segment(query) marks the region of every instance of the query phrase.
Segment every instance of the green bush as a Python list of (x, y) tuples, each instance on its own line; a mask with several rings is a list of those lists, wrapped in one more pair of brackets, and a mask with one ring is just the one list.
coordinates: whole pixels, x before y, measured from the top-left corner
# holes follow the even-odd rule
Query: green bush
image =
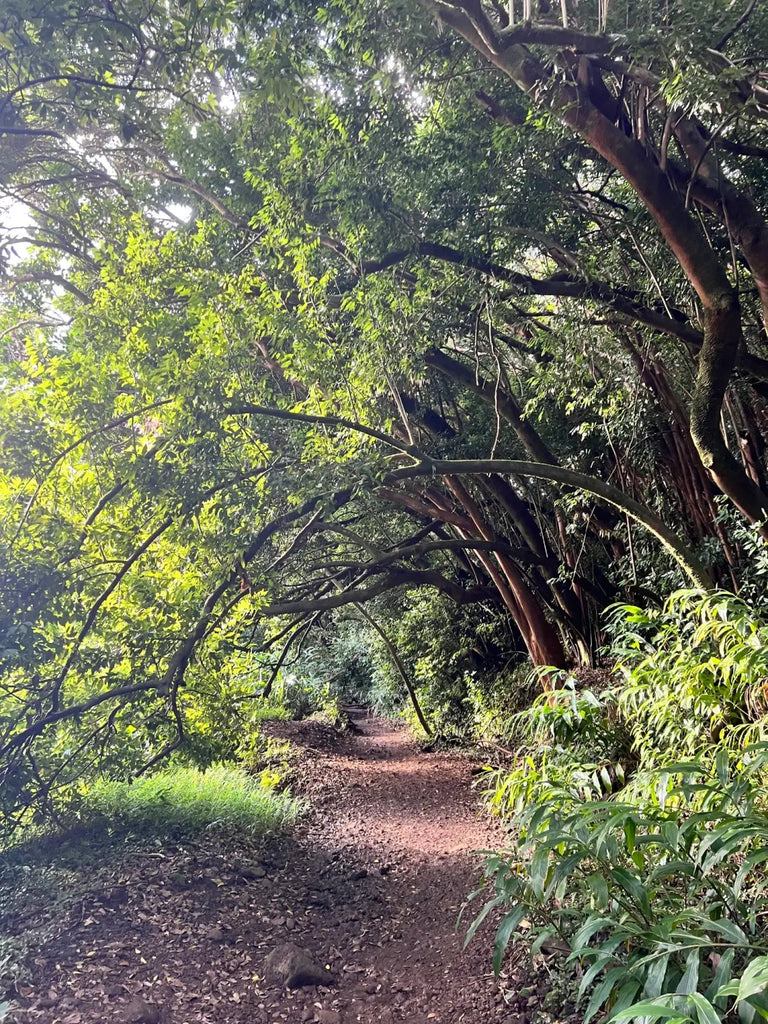
[(503, 816), (515, 813), (539, 792), (556, 790), (571, 797), (598, 799), (626, 788), (623, 798), (647, 801), (645, 773), (681, 757), (714, 758), (718, 749), (740, 750), (748, 744), (762, 741), (768, 733), (768, 626), (742, 600), (727, 592), (676, 591), (659, 609), (645, 610), (635, 606), (615, 605), (607, 628), (614, 639), (608, 652), (615, 663), (615, 685), (599, 693), (578, 687), (578, 680), (559, 672), (562, 689), (540, 695), (531, 706), (511, 719), (511, 734), (522, 757), (513, 769), (489, 773), (487, 798), (493, 811)]
[(130, 782), (99, 780), (85, 791), (80, 810), (81, 819), (87, 824), (98, 819), (110, 824), (164, 831), (171, 829), (195, 830), (211, 826), (233, 826), (253, 834), (262, 834), (280, 829), (296, 819), (299, 808), (297, 801), (252, 778), (244, 772), (233, 768), (215, 767), (204, 772), (191, 768), (174, 768)]
[(632, 738), (617, 711), (615, 690), (608, 690), (598, 694), (589, 689), (578, 689), (578, 679), (566, 673), (547, 670), (549, 676), (558, 675), (561, 689), (538, 694), (530, 707), (512, 716), (507, 725), (507, 742), (514, 745), (520, 756), (514, 768), (489, 769), (485, 777), (487, 802), (492, 812), (504, 818), (519, 812), (532, 801), (547, 793), (549, 800), (560, 799), (558, 793), (567, 798), (600, 798), (622, 788), (634, 759), (631, 749)]
[(603, 1012), (619, 1021), (665, 1019), (713, 1024), (736, 1014), (746, 1024), (756, 1016), (768, 1018), (768, 944), (762, 924), (768, 897), (762, 870), (768, 861), (768, 815), (764, 798), (768, 752), (768, 625), (741, 599), (724, 592), (679, 591), (656, 611), (616, 605), (609, 624), (616, 685), (595, 694), (567, 677), (561, 690), (542, 695), (512, 723), (523, 754), (515, 768), (490, 774), (489, 802), (516, 838), (515, 850), (488, 859), (486, 873), (495, 890), (483, 913), (500, 906), (508, 910), (496, 938), (496, 965), (513, 934), (526, 939), (534, 949), (552, 941), (583, 968), (578, 997), (585, 1000), (585, 1024)]
[(768, 706), (768, 627), (743, 600), (725, 592), (704, 593), (690, 590), (675, 592), (659, 610), (648, 611), (632, 606), (615, 606), (608, 627), (614, 635), (611, 651), (624, 682), (619, 692), (619, 707), (626, 720), (631, 722), (637, 751), (644, 766), (659, 762), (672, 750), (675, 757), (694, 753), (711, 744), (726, 745), (734, 749), (765, 738)]
[(690, 1018), (702, 1024), (718, 1024), (730, 1011), (728, 996), (736, 995), (741, 1024), (750, 1024), (756, 1013), (768, 1020), (768, 1001), (759, 994), (768, 983), (768, 941), (763, 924), (768, 890), (763, 868), (768, 860), (768, 815), (762, 807), (768, 743), (747, 749), (733, 769), (725, 750), (714, 761), (678, 763), (644, 782), (654, 796), (646, 807), (610, 800), (579, 800), (571, 792), (545, 787), (514, 819), (519, 840), (514, 851), (489, 857), (485, 875), (493, 883), (493, 894), (471, 927), (469, 938), (490, 910), (500, 906), (508, 909), (495, 938), (495, 965), (498, 970), (506, 946), (517, 932), (537, 949), (549, 941), (569, 950), (568, 961), (578, 961), (583, 970), (577, 998), (588, 1000), (583, 1021), (587, 1024), (603, 1009), (617, 1019)]
[[(509, 715), (521, 706), (519, 695), (526, 674), (519, 671), (524, 656), (510, 645), (513, 641), (498, 621), (489, 618), (480, 605), (457, 606), (446, 597), (415, 589), (399, 598), (396, 605), (380, 601), (375, 613), (397, 649), (415, 688), (423, 711), (436, 737), (459, 742), (499, 738), (503, 735)], [(370, 667), (370, 687), (364, 699), (382, 713), (391, 716), (401, 714), (420, 732), (399, 673), (386, 646), (374, 632), (368, 638), (368, 659)]]

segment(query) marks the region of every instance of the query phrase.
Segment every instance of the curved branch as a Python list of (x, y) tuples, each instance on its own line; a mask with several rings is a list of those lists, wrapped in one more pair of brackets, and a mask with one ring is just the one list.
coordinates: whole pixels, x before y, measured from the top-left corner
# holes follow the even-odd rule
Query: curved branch
[(374, 274), (388, 269), (413, 257), (431, 258), (468, 268), (515, 286), (524, 294), (579, 299), (596, 301), (657, 331), (678, 338), (688, 344), (701, 345), (702, 334), (689, 324), (685, 315), (679, 311), (678, 316), (666, 315), (644, 304), (640, 295), (625, 288), (615, 287), (606, 282), (590, 281), (569, 274), (560, 274), (547, 278), (537, 278), (512, 270), (485, 257), (461, 251), (439, 243), (423, 241), (407, 249), (393, 250), (377, 260), (364, 261), (361, 266), (362, 273)]
[(482, 475), (495, 473), (546, 479), (583, 490), (600, 498), (629, 515), (658, 538), (697, 587), (711, 588), (712, 582), (708, 571), (677, 535), (664, 524), (662, 520), (644, 506), (613, 486), (586, 474), (558, 466), (511, 460), (434, 460), (427, 464), (394, 472), (390, 479), (406, 479), (418, 476), (449, 475)]
[(387, 435), (345, 418), (296, 413), (256, 406), (241, 406), (229, 412), (273, 416), (305, 422), (342, 426), (378, 439), (419, 460), (418, 465), (395, 471), (380, 482), (385, 485), (396, 480), (419, 476), (503, 473), (547, 479), (578, 488), (601, 498), (636, 520), (658, 538), (697, 586), (709, 588), (713, 585), (708, 571), (677, 535), (646, 507), (615, 487), (589, 475), (554, 465), (508, 460), (434, 460), (414, 446), (401, 443)]
[[(337, 509), (349, 501), (353, 493), (352, 488), (345, 488), (330, 495), (324, 494), (315, 495), (298, 508), (277, 517), (261, 530), (241, 556), (239, 563), (234, 566), (207, 597), (193, 626), (171, 657), (165, 672), (157, 687), (160, 692), (170, 692), (173, 686), (181, 685), (186, 671), (198, 644), (208, 636), (217, 604), (228, 590), (244, 576), (245, 568), (258, 554), (275, 533), (315, 511), (322, 501), (330, 508)], [(235, 603), (247, 595), (247, 590), (237, 595)]]
[[(537, 104), (550, 110), (566, 125), (578, 133), (595, 152), (620, 173), (646, 207), (665, 242), (702, 302), (704, 317), (704, 336), (691, 411), (691, 435), (704, 464), (719, 487), (750, 520), (761, 524), (768, 510), (768, 496), (750, 479), (731, 454), (718, 428), (724, 393), (744, 344), (738, 296), (722, 263), (708, 243), (702, 228), (686, 209), (682, 198), (672, 187), (666, 175), (640, 139), (628, 135), (593, 102), (594, 91), (589, 89), (589, 62), (585, 80), (579, 59), (571, 55), (572, 76), (554, 83), (551, 74), (523, 44), (515, 43), (499, 48), (492, 44), (497, 38), (478, 0), (463, 0), (454, 4), (438, 3), (440, 14), (466, 41), (507, 76)], [(761, 532), (768, 536), (768, 527), (761, 526)], [(768, 273), (765, 285), (768, 294)]]
[(65, 290), (77, 298), (85, 304), (90, 304), (92, 298), (88, 294), (66, 278), (53, 272), (36, 272), (10, 277), (7, 281), (8, 286), (14, 287), (19, 284), (30, 283), (39, 283), (43, 281), (49, 281)]
[(518, 44), (563, 47), (590, 54), (615, 52), (626, 44), (623, 36), (606, 34), (596, 35), (582, 32), (559, 25), (540, 24), (526, 22), (500, 31), (498, 35), (503, 44), (507, 46)]
[(426, 458), (425, 453), (415, 446), (401, 442), (392, 436), (376, 429), (346, 418), (310, 413), (305, 413), (244, 403), (244, 404), (228, 407), (224, 413), (228, 415), (253, 415), (311, 424), (346, 428), (379, 441), (403, 453), (418, 459)]
[(146, 691), (154, 688), (154, 682), (146, 681), (141, 683), (128, 685), (106, 691), (78, 704), (51, 712), (23, 730), (10, 738), (0, 750), (0, 760), (11, 750), (21, 747), (29, 740), (40, 734), (47, 727), (58, 722), (73, 718), (78, 718), (93, 708), (116, 698)]
[(378, 634), (388, 651), (405, 686), (417, 717), (427, 737), (432, 737), (432, 732), (421, 707), (416, 691), (396, 646), (379, 622), (375, 619), (359, 604), (355, 602), (354, 607), (361, 616)]
[[(61, 688), (86, 636), (90, 631), (101, 608), (135, 564), (156, 540), (181, 518), (197, 506), (225, 488), (244, 479), (262, 475), (268, 471), (265, 467), (261, 467), (246, 474), (240, 474), (236, 477), (222, 481), (208, 488), (184, 508), (179, 516), (168, 516), (131, 554), (91, 606), (61, 670), (52, 685), (51, 700), (55, 711), (57, 709)], [(173, 689), (169, 684), (168, 693)]]
[(155, 409), (171, 403), (174, 399), (164, 399), (132, 412), (119, 416), (79, 437), (55, 457), (45, 471), (44, 475), (24, 509), (20, 522), (10, 542), (11, 546), (16, 542), (24, 526), (33, 505), (40, 493), (44, 484), (51, 473), (64, 458), (78, 447), (94, 437), (123, 425), (138, 416)]
[(750, 0), (742, 14), (730, 29), (729, 28), (712, 48), (714, 51), (721, 51), (726, 44), (749, 20), (757, 5), (757, 0)]
[(380, 581), (370, 587), (346, 590), (331, 596), (301, 600), (278, 602), (258, 608), (259, 614), (266, 617), (307, 612), (325, 611), (351, 604), (366, 602), (391, 590), (405, 585), (430, 586), (448, 594), (457, 604), (465, 604), (487, 599), (492, 592), (487, 588), (479, 588), (465, 589), (453, 583), (435, 572), (410, 570), (410, 571), (399, 570), (388, 574)]
[(310, 618), (307, 623), (306, 617), (300, 618), (298, 624), (284, 645), (267, 682), (261, 691), (258, 695), (261, 699), (267, 700), (271, 694), (274, 684), (287, 657), (294, 642), (301, 637), (305, 637), (314, 624), (318, 620), (320, 612)]
[(124, 562), (118, 571), (90, 608), (84, 622), (60, 671), (52, 685), (51, 700), (54, 711), (58, 710), (58, 706), (61, 688), (68, 673), (78, 654), (83, 641), (88, 634), (101, 608), (133, 566), (156, 540), (174, 523), (173, 517), (167, 517), (133, 552), (129, 558)]

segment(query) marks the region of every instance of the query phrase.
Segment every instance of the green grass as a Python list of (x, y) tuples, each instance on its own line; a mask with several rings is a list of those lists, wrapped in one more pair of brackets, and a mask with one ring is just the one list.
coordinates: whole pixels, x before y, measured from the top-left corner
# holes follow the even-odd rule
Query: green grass
[(81, 811), (82, 822), (100, 818), (110, 825), (152, 829), (160, 831), (198, 829), (213, 826), (235, 827), (252, 835), (276, 831), (292, 823), (299, 813), (299, 802), (235, 768), (217, 767), (204, 772), (191, 768), (175, 768), (131, 782), (100, 780), (93, 784), (84, 795)]
[(255, 706), (251, 709), (250, 720), (252, 725), (265, 721), (274, 721), (287, 720), (291, 718), (290, 710), (283, 704), (279, 702), (267, 701), (263, 703), (255, 702)]

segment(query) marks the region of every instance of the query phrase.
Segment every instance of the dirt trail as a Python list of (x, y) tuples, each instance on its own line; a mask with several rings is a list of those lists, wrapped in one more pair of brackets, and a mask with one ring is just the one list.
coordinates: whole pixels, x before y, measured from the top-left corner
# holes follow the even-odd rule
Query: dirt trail
[[(120, 869), (76, 905), (60, 934), (37, 954), (34, 984), (20, 991), (26, 1006), (16, 1019), (57, 1024), (114, 1021), (136, 1024), (261, 1024), (314, 1021), (324, 1024), (452, 1023), (525, 1024), (524, 1004), (502, 991), (490, 972), (490, 935), (462, 952), (456, 921), (462, 901), (477, 879), (477, 860), (470, 852), (498, 844), (499, 836), (479, 817), (477, 796), (471, 788), (471, 761), (448, 752), (422, 753), (403, 731), (358, 709), (352, 719), (361, 732), (340, 737), (318, 723), (272, 723), (269, 731), (301, 745), (300, 788), (310, 804), (310, 813), (292, 834), (254, 850), (238, 839), (190, 842), (125, 857)], [(272, 948), (289, 940), (307, 948), (319, 962), (329, 966), (338, 979), (334, 987), (286, 991), (263, 980), (263, 961)]]

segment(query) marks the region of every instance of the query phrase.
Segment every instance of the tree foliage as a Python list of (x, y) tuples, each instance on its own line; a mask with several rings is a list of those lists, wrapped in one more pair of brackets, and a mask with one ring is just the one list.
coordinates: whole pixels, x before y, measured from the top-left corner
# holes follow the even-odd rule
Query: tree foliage
[(18, 821), (88, 771), (141, 772), (175, 749), (211, 759), (236, 746), (251, 704), (320, 624), (369, 600), (417, 589), (505, 622), (518, 655), (555, 668), (596, 657), (602, 609), (619, 598), (645, 602), (684, 581), (753, 587), (765, 509), (766, 354), (763, 318), (768, 301), (763, 63), (767, 13), (750, 3), (740, 17), (729, 4), (526, 3), (523, 10), (475, 0), (370, 3), (238, 2), (9, 4), (0, 18), (0, 193), (5, 223), (0, 240), (2, 370), (2, 675), (0, 741), (5, 811)]

